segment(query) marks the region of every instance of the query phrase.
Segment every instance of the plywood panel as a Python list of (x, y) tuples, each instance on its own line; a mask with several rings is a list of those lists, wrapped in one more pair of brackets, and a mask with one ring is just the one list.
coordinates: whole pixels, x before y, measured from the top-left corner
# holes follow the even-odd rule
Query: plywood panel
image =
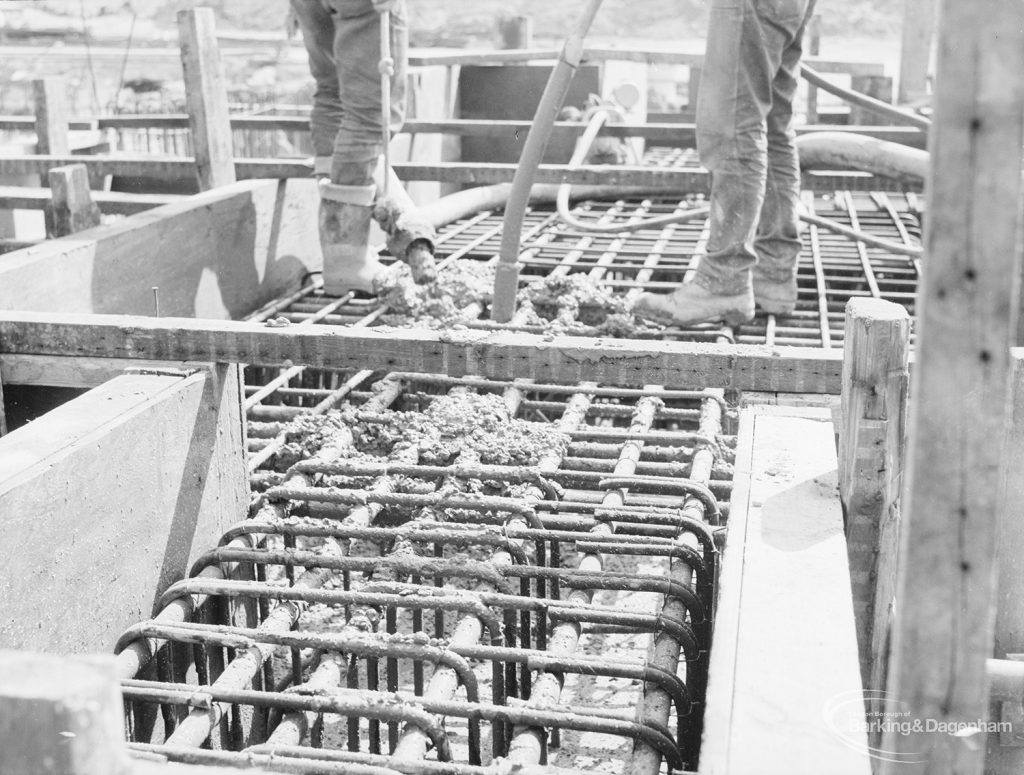
[(238, 368), (220, 365), (216, 371), (184, 376), (130, 375), (117, 378), (0, 439), (0, 528), (6, 552), (0, 593), (0, 647), (71, 653), (109, 651), (124, 628), (151, 615), (156, 597), (172, 582), (182, 577), (198, 554), (214, 545), (224, 529), (245, 516), (248, 497)]
[(158, 286), (161, 314), (222, 319), (240, 317), (270, 300), (297, 288), (308, 271), (320, 268), (321, 260), (316, 224), (319, 201), (313, 180), (267, 181), (237, 183), (132, 216), (122, 221), (6, 254), (0, 268), (0, 309), (43, 311), (154, 314), (152, 286)]

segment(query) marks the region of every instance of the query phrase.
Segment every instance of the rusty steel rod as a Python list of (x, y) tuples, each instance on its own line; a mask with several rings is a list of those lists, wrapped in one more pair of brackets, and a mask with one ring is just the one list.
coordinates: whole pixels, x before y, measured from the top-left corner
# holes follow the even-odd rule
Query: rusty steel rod
[[(673, 673), (678, 669), (679, 645), (668, 632), (655, 636), (649, 656), (650, 663)], [(670, 698), (658, 687), (647, 683), (639, 713), (640, 718), (667, 721), (671, 710)], [(630, 772), (656, 774), (661, 766), (661, 753), (642, 740), (636, 740), (630, 764)], [(714, 462), (714, 452), (705, 446), (695, 453), (691, 475), (694, 481), (705, 483), (709, 480)], [(721, 432), (721, 404), (715, 401), (705, 401), (700, 427), (701, 432), (713, 437)], [(701, 725), (700, 720), (703, 710), (702, 703), (692, 709), (693, 722), (688, 739), (680, 742), (688, 752), (688, 767), (696, 765), (696, 752), (699, 745)], [(687, 587), (692, 583), (694, 568), (684, 562), (672, 560), (670, 577)], [(688, 517), (698, 520), (705, 519), (705, 503), (698, 498), (689, 495), (683, 510)], [(667, 597), (662, 611), (664, 615), (676, 618), (685, 617), (685, 607), (676, 600)], [(695, 685), (694, 697), (703, 697), (706, 680), (706, 662), (694, 671)], [(689, 685), (691, 677), (689, 665), (686, 672)], [(686, 541), (691, 537), (684, 534), (679, 541)]]
[[(517, 764), (547, 764), (547, 731), (533, 727), (520, 727), (515, 730), (509, 753), (509, 759)], [(569, 657), (575, 652), (581, 636), (581, 628), (576, 622), (559, 622), (552, 627), (548, 647), (549, 653), (556, 657)], [(543, 672), (535, 675), (529, 706), (541, 707), (559, 702), (563, 683), (562, 677), (555, 673)], [(631, 434), (643, 434), (651, 428), (661, 402), (659, 398), (645, 397), (637, 402), (629, 430)], [(623, 444), (614, 472), (626, 477), (633, 474), (644, 442), (637, 440), (628, 440)], [(600, 553), (584, 552), (577, 566), (579, 571), (599, 574), (604, 567)], [(587, 588), (574, 588), (568, 597), (569, 602), (588, 605), (593, 602), (594, 591)], [(624, 491), (610, 488), (602, 500), (602, 506), (612, 508), (624, 505)], [(588, 535), (603, 538), (613, 535), (612, 527), (606, 523), (600, 523), (590, 530)], [(656, 386), (644, 386), (648, 391)]]

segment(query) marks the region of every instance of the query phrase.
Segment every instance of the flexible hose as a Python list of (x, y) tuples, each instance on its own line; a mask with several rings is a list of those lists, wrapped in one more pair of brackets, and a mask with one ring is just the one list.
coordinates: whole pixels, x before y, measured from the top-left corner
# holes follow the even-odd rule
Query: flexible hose
[(836, 96), (851, 104), (859, 106), (878, 114), (918, 128), (926, 131), (932, 126), (930, 120), (918, 114), (904, 110), (885, 102), (856, 91), (840, 87), (828, 81), (819, 72), (801, 62), (800, 71), (803, 78), (820, 89)]
[(540, 101), (515, 174), (506, 210), (498, 265), (496, 271), (492, 318), (499, 323), (509, 322), (515, 313), (519, 270), (518, 261), (524, 220), (535, 175), (548, 144), (555, 120), (567, 94), (572, 78), (582, 59), (584, 39), (603, 0), (589, 0), (575, 30), (566, 40), (559, 59), (551, 73)]
[[(906, 147), (867, 138), (868, 144), (864, 143), (865, 138), (850, 134), (829, 132), (806, 136), (814, 143), (816, 161), (828, 158), (830, 149), (834, 159), (837, 155), (847, 164), (866, 164), (872, 156), (883, 156), (888, 163), (885, 169), (906, 174), (922, 173), (927, 164), (927, 153), (910, 149), (912, 156), (896, 151)], [(559, 187), (556, 202), (559, 219), (577, 230), (599, 233), (618, 233), (657, 228), (704, 218), (710, 214), (710, 208), (704, 207), (644, 220), (606, 224), (582, 220), (572, 214), (569, 206), (572, 184), (564, 184)], [(867, 244), (898, 254), (917, 257), (923, 253), (921, 248), (891, 241), (849, 228), (834, 221), (802, 212), (798, 215), (803, 221)], [(609, 117), (608, 110), (599, 110), (592, 116), (578, 142), (568, 166), (569, 171), (577, 168), (584, 160), (599, 132)], [(854, 147), (842, 142), (848, 137), (853, 138)], [(924, 157), (924, 166), (920, 166), (922, 153)], [(886, 157), (885, 150), (891, 151)]]

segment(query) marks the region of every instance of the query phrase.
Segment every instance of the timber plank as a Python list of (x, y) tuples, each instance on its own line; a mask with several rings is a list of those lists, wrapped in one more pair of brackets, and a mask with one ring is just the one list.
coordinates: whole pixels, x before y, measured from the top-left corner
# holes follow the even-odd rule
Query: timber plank
[(399, 370), (453, 375), (478, 375), (499, 379), (529, 378), (565, 382), (594, 381), (618, 386), (657, 383), (672, 387), (714, 387), (800, 393), (838, 393), (842, 353), (793, 347), (740, 346), (664, 341), (639, 341), (537, 336), (511, 332), (440, 332), (420, 329), (352, 328), (316, 325), (274, 328), (259, 323), (111, 315), (83, 315), (0, 311), (0, 352), (45, 355), (135, 358), (184, 361), (222, 361), (274, 366), (297, 365), (328, 368)]
[[(666, 168), (651, 166), (607, 165), (584, 165), (571, 169), (566, 166), (542, 164), (536, 173), (535, 184), (601, 185), (619, 187), (658, 187), (673, 191), (696, 193), (709, 190), (708, 172), (699, 168)], [(195, 161), (190, 158), (119, 155), (107, 156), (48, 156), (30, 155), (0, 158), (0, 175), (46, 174), (50, 168), (73, 163), (85, 163), (91, 174), (136, 177), (188, 178), (193, 175)], [(438, 164), (408, 162), (391, 165), (402, 181), (432, 181), (482, 185), (512, 182), (517, 164), (510, 163), (447, 162)], [(295, 160), (247, 159), (235, 161), (236, 177), (240, 180), (259, 178), (310, 178), (313, 170), (307, 162)], [(873, 190), (887, 190), (886, 181), (864, 172), (807, 172), (803, 174), (803, 187), (814, 190), (864, 189), (867, 184)], [(898, 189), (907, 184), (896, 183)]]
[[(522, 137), (533, 123), (526, 120), (466, 119), (410, 119), (403, 124), (402, 134), (440, 134), (471, 137), (504, 136), (518, 132)], [(601, 130), (603, 135), (618, 137), (639, 137), (652, 141), (694, 146), (696, 137), (695, 124), (691, 122), (648, 122), (629, 124), (607, 125)], [(100, 117), (96, 119), (74, 119), (69, 123), (72, 129), (101, 129), (188, 128), (189, 122), (188, 114), (133, 114)], [(278, 130), (292, 132), (309, 132), (309, 116), (283, 115), (235, 116), (229, 117), (232, 129)], [(926, 134), (914, 126), (847, 126), (840, 130), (924, 148)], [(31, 129), (34, 124), (32, 117), (0, 115), (0, 130)], [(584, 122), (561, 122), (554, 123), (553, 136), (565, 134), (578, 136), (585, 130)], [(814, 124), (795, 127), (798, 135), (823, 131), (837, 131), (837, 125)]]
[(124, 629), (150, 615), (162, 590), (185, 575), (190, 564), (248, 511), (248, 493), (240, 368), (221, 364), (211, 371), (189, 375), (124, 375), (69, 402), (0, 439), (0, 529), (7, 545), (18, 549), (5, 553), (4, 583), (0, 585), (0, 646), (63, 653), (109, 652)]
[[(1012, 654), (1024, 653), (1024, 523), (1020, 518), (1020, 505), (1024, 500), (1024, 414), (1024, 350), (1015, 347), (1011, 352), (1012, 366), (1011, 412), (1006, 430), (1003, 453), (1005, 462), (999, 491), (998, 594), (993, 655), (996, 659), (1005, 660)], [(1020, 702), (1002, 700), (993, 703), (994, 720), (1010, 721), (1014, 728), (1008, 733), (989, 735), (985, 769), (993, 775), (1007, 775), (1024, 771), (1024, 731), (1020, 719)]]
[[(181, 200), (184, 196), (176, 195), (124, 193), (119, 192), (91, 191), (91, 197), (103, 213), (129, 215)], [(43, 210), (51, 200), (52, 192), (49, 188), (22, 186), (0, 186), (0, 206), (9, 209)]]
[(863, 706), (842, 519), (837, 489), (837, 465), (830, 414), (827, 409), (758, 406), (741, 410), (733, 495), (722, 567), (713, 644), (704, 737), (699, 773), (712, 775), (870, 775), (871, 769), (863, 726)]
[(138, 370), (165, 371), (169, 369), (183, 371), (191, 371), (209, 365), (171, 361), (128, 360), (115, 358), (95, 358), (56, 356), (0, 354), (0, 380), (9, 385), (28, 385), (54, 387), (83, 388), (97, 387), (116, 377), (121, 376), (127, 369)]
[(239, 317), (297, 288), (305, 275), (319, 268), (320, 254), (315, 222), (319, 199), (314, 180), (250, 181), (221, 187), (112, 223), (4, 255), (0, 268), (0, 309), (27, 309), (47, 311), (153, 314), (154, 306), (152, 287), (158, 285), (161, 311), (169, 315), (220, 318)]

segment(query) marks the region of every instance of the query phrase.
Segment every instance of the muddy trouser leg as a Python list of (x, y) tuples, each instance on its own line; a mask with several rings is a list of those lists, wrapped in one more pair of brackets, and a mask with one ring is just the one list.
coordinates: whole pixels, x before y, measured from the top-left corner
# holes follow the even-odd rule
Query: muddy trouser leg
[(341, 123), (342, 109), (337, 68), (334, 55), (334, 16), (325, 5), (324, 0), (290, 0), (299, 24), (309, 61), (309, 67), (315, 83), (310, 124), (312, 143), (315, 156), (314, 173), (322, 175), (329, 175), (335, 139)]
[(804, 29), (813, 11), (813, 1), (807, 8), (804, 20), (793, 41), (783, 52), (781, 65), (772, 83), (772, 107), (767, 117), (767, 147), (768, 161), (766, 191), (755, 243), (758, 262), (754, 270), (755, 277), (771, 283), (789, 283), (795, 280), (801, 244), (799, 236), (799, 215), (800, 171), (792, 124), (793, 100), (797, 87)]
[(698, 147), (701, 162), (712, 174), (710, 229), (706, 255), (702, 256), (694, 281), (715, 294), (741, 294), (751, 283), (750, 269), (758, 260), (755, 243), (768, 177), (768, 139), (767, 118), (772, 109), (773, 85), (783, 61), (783, 53), (795, 42), (810, 4), (809, 0), (780, 0), (770, 7), (755, 0), (713, 0), (709, 25), (707, 47), (697, 109)]

